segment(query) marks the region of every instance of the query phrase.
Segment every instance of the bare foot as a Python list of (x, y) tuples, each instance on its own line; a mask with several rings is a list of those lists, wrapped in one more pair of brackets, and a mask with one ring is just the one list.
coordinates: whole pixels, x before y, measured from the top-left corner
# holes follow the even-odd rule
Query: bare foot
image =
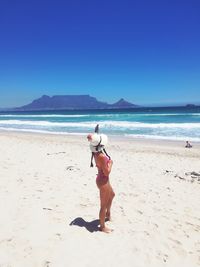
[(101, 228), (100, 226), (100, 231), (104, 232), (105, 233), (110, 233), (114, 230), (112, 229), (110, 229), (106, 227)]

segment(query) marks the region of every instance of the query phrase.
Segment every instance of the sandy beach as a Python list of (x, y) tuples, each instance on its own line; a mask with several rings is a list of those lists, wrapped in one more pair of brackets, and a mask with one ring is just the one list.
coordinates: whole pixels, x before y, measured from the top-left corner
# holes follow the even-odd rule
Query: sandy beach
[(97, 170), (90, 167), (90, 153), (86, 136), (54, 135), (8, 132), (0, 132), (0, 195), (1, 199), (0, 240), (0, 267), (96, 267), (143, 267), (147, 266), (158, 267), (165, 266), (195, 267), (200, 266), (200, 178), (200, 145), (195, 143), (192, 149), (183, 148), (185, 143), (136, 140), (125, 138), (118, 139), (110, 137), (107, 151), (111, 156), (114, 162), (110, 180), (116, 194), (112, 209), (112, 222), (106, 222), (109, 227), (115, 229), (110, 235), (98, 231), (99, 193), (95, 181)]

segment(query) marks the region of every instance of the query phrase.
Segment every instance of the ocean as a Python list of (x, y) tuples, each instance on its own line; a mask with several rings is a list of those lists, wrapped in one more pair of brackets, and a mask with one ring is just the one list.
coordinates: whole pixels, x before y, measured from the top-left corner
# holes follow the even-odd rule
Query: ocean
[(176, 140), (200, 142), (200, 107), (175, 107), (171, 108), (144, 108), (109, 110), (60, 111), (55, 111), (13, 112), (0, 112), (0, 131), (19, 131), (43, 133), (64, 134), (71, 134), (80, 135), (89, 133), (93, 131), (96, 124), (100, 124), (100, 131), (105, 134), (119, 136), (125, 136), (138, 138), (155, 139)]

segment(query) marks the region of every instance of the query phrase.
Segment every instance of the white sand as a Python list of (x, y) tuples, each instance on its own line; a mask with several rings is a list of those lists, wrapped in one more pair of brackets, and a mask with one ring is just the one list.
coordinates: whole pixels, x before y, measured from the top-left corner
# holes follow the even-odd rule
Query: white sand
[(184, 149), (184, 143), (147, 141), (111, 138), (108, 150), (114, 161), (113, 170), (110, 179), (116, 194), (113, 204), (113, 222), (106, 223), (115, 230), (110, 234), (106, 234), (96, 231), (99, 208), (99, 193), (95, 183), (96, 168), (90, 168), (90, 154), (86, 137), (63, 136), (0, 132), (0, 212), (0, 267), (7, 267), (95, 267), (143, 267), (170, 266), (191, 267), (200, 266), (200, 180), (184, 174), (188, 172), (200, 172), (200, 146), (196, 145), (191, 149)]

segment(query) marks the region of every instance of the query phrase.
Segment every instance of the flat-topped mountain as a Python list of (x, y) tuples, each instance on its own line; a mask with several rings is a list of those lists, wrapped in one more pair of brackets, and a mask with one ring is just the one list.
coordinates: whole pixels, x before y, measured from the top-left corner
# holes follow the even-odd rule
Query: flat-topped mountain
[(138, 106), (128, 102), (123, 99), (121, 99), (117, 102), (113, 104), (109, 104), (105, 102), (98, 101), (95, 97), (91, 97), (90, 95), (56, 95), (51, 97), (47, 95), (43, 95), (43, 96), (37, 99), (36, 99), (31, 103), (18, 108), (16, 109), (19, 110), (62, 110), (66, 109), (70, 110), (79, 109), (104, 109), (125, 108), (133, 108)]

